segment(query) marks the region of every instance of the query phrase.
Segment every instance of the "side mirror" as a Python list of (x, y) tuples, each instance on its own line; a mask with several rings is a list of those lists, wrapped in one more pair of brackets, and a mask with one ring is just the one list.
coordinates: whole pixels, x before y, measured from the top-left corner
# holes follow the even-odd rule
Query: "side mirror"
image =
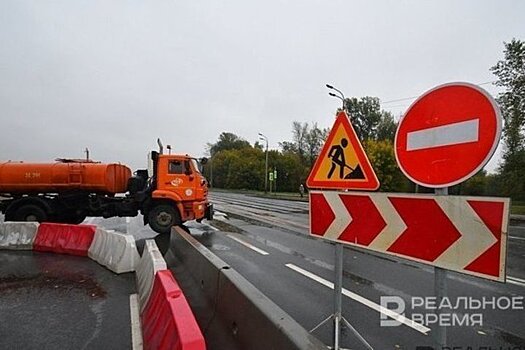
[(204, 165), (208, 162), (208, 158), (204, 157), (199, 160), (202, 165)]

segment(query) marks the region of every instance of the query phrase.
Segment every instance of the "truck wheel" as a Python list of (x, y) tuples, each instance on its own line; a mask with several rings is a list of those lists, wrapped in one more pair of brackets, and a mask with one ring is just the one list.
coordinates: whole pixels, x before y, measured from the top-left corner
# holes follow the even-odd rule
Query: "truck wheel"
[(77, 224), (81, 224), (86, 218), (86, 216), (85, 215), (81, 215), (71, 214), (73, 215), (60, 216), (57, 218), (57, 222), (61, 223), (77, 225)]
[(29, 205), (24, 205), (17, 209), (14, 216), (15, 221), (27, 221), (32, 222), (30, 221), (42, 222), (47, 220), (47, 216), (45, 211), (37, 205), (33, 205), (27, 204)]
[(86, 216), (87, 215), (78, 215), (74, 216), (71, 220), (71, 222), (74, 224), (81, 224), (84, 220), (85, 222)]
[(170, 233), (172, 226), (181, 225), (181, 220), (180, 215), (177, 209), (170, 205), (166, 204), (161, 204), (152, 208), (149, 212), (148, 217), (150, 226), (155, 232), (163, 234), (164, 233)]

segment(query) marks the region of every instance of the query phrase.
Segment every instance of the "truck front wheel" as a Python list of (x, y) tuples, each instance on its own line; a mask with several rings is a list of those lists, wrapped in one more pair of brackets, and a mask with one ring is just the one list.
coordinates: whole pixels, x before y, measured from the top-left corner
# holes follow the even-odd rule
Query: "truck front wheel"
[(156, 232), (161, 234), (166, 233), (170, 233), (172, 226), (176, 226), (181, 224), (181, 220), (180, 215), (177, 209), (170, 205), (166, 204), (160, 204), (155, 206), (149, 211), (148, 218), (150, 227)]
[(15, 221), (31, 221), (42, 222), (47, 220), (47, 214), (43, 209), (36, 205), (30, 204), (26, 204), (28, 205), (23, 205), (17, 209), (14, 215)]

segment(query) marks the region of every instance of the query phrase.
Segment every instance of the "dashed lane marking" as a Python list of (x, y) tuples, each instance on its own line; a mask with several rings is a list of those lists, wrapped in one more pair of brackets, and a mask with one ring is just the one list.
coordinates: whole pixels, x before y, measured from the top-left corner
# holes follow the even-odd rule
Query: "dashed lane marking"
[[(359, 295), (343, 288), (342, 294), (351, 299), (360, 303), (401, 323), (425, 335), (431, 330), (431, 329), (404, 316), (386, 308)], [(306, 277), (311, 279), (333, 290), (334, 288), (334, 284), (316, 275), (293, 264), (290, 263), (285, 266), (301, 274)]]
[(517, 285), (524, 287), (525, 287), (525, 280), (523, 279), (518, 278), (509, 276), (508, 275), (506, 281), (509, 283)]
[(247, 247), (252, 250), (262, 255), (269, 255), (269, 253), (248, 243), (238, 238), (228, 234), (226, 236)]
[(521, 240), (525, 240), (525, 237), (510, 236), (509, 235), (509, 239)]

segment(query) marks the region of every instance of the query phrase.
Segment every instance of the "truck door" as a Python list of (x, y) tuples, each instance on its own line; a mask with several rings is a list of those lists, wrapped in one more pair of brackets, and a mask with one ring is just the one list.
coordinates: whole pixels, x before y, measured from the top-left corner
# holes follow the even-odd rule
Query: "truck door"
[(195, 193), (194, 189), (195, 175), (192, 171), (189, 160), (181, 159), (172, 159), (168, 161), (167, 173), (164, 177), (165, 180), (163, 184), (165, 190), (173, 191), (178, 193), (184, 201), (190, 201), (195, 199)]

